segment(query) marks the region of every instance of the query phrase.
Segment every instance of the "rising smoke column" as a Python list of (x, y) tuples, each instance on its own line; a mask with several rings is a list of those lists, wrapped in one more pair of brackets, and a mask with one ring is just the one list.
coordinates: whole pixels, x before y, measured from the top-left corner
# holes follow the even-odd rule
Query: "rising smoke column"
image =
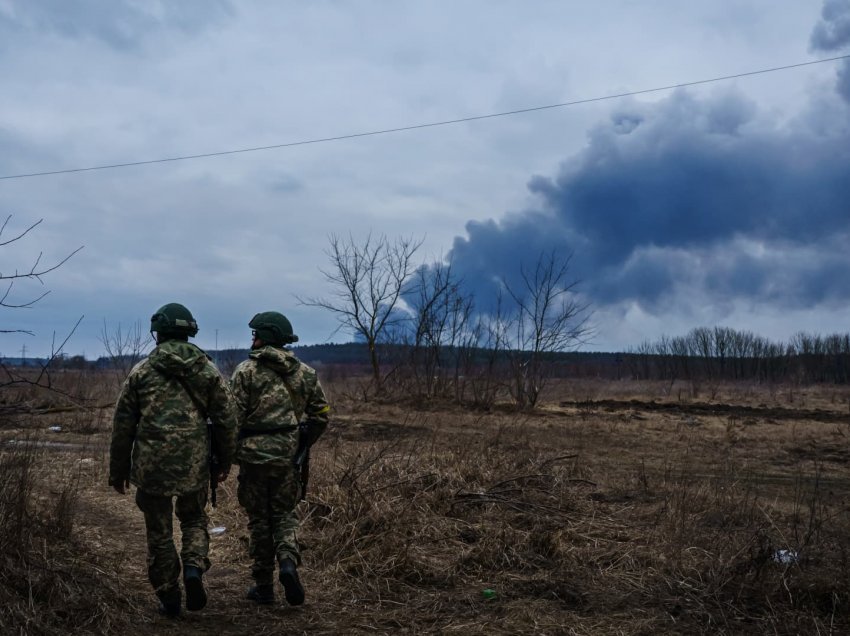
[[(564, 162), (555, 176), (535, 176), (527, 183), (537, 205), (502, 219), (468, 223), (466, 236), (456, 238), (450, 255), (456, 272), (483, 298), (491, 296), (501, 278), (514, 279), (522, 256), (527, 263), (543, 251), (574, 252), (573, 269), (590, 301), (598, 307), (637, 303), (645, 312), (661, 314), (685, 297), (720, 306), (742, 299), (776, 309), (850, 302), (850, 284), (847, 275), (850, 259), (850, 64), (840, 65), (837, 90), (845, 102), (827, 94), (813, 95), (808, 109), (786, 124), (778, 125), (761, 116), (755, 104), (742, 93), (722, 87), (709, 97), (698, 98), (683, 89), (654, 104), (628, 103), (617, 107), (608, 121), (591, 130), (585, 148)], [(836, 52), (850, 40), (850, 0), (827, 2), (812, 37), (812, 47)], [(823, 125), (825, 111), (829, 111), (829, 127)]]
[[(810, 44), (811, 50), (832, 53), (842, 53), (850, 49), (850, 0), (825, 0), (822, 12), (822, 19), (816, 24), (811, 37)], [(836, 87), (837, 91), (846, 101), (850, 102), (850, 60), (845, 60), (838, 72)]]

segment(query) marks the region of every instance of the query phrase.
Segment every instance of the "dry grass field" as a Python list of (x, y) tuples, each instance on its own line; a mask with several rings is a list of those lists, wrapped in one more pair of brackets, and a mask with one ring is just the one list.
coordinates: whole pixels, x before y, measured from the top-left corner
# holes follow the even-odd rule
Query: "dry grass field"
[(315, 449), (307, 501), (302, 504), (306, 605), (259, 607), (241, 599), (249, 582), (245, 518), (236, 503), (234, 475), (223, 485), (210, 525), (226, 529), (211, 540), (213, 566), (206, 578), (211, 600), (206, 610), (173, 621), (159, 617), (145, 576), (143, 520), (130, 495), (121, 497), (106, 486), (107, 447), (116, 385), (109, 376), (68, 376), (64, 383), (86, 402), (74, 409), (56, 396), (7, 389), (0, 397), (0, 556), (0, 631), (5, 634), (129, 633), (140, 634), (400, 634), (850, 634), (850, 388), (827, 386), (711, 386), (575, 380), (549, 387), (540, 409), (522, 414), (505, 407), (482, 413), (450, 406), (358, 401), (359, 392), (339, 381), (327, 387), (335, 408), (331, 428)]

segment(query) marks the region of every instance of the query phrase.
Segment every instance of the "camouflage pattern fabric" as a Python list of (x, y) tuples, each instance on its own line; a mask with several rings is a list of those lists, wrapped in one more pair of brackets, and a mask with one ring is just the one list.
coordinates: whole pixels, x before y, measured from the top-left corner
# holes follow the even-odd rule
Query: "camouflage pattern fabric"
[(289, 431), (251, 436), (239, 440), (236, 457), (237, 464), (271, 464), (282, 466), (290, 464), (297, 447), (299, 421), (303, 415), (311, 425), (317, 427), (316, 437), (327, 427), (329, 407), (315, 370), (299, 361), (292, 352), (278, 347), (266, 346), (250, 352), (249, 359), (241, 363), (235, 370), (231, 380), (231, 387), (236, 406), (239, 429), (255, 432), (291, 426)]
[(291, 558), (296, 564), (300, 564), (300, 548), (297, 538), (298, 519), (295, 510), (298, 499), (299, 485), (295, 469), (292, 465), (286, 466), (242, 464), (239, 470), (237, 495), (240, 504), (246, 510), (250, 537), (249, 554), (253, 561), (251, 572), (253, 578), (258, 585), (268, 585), (274, 582), (276, 559)]
[[(300, 552), (296, 534), (298, 521), (295, 509), (298, 502), (298, 479), (292, 462), (298, 443), (298, 424), (303, 416), (318, 436), (327, 428), (329, 407), (315, 370), (299, 361), (290, 351), (275, 346), (265, 346), (250, 352), (249, 359), (239, 364), (230, 381), (241, 434), (236, 455), (240, 467), (238, 493), (239, 503), (247, 510), (250, 539), (249, 552), (253, 560), (252, 575), (259, 586), (271, 583), (275, 566), (274, 559), (291, 558), (296, 564), (300, 564)], [(280, 432), (261, 432), (285, 428)]]
[(204, 571), (209, 570), (210, 562), (207, 557), (209, 548), (208, 519), (205, 509), (207, 501), (207, 490), (206, 485), (203, 489), (175, 497), (150, 494), (140, 489), (136, 491), (136, 503), (144, 515), (146, 530), (148, 555), (147, 564), (149, 581), (160, 598), (164, 598), (178, 588), (181, 571), (181, 561), (178, 557), (173, 538), (173, 515), (175, 511), (180, 523), (182, 541), (181, 552), (182, 564), (195, 566)]
[[(160, 495), (177, 495), (198, 491), (209, 483), (206, 416), (211, 420), (222, 469), (229, 469), (234, 457), (236, 428), (237, 424), (228, 389), (216, 368), (201, 349), (184, 340), (169, 340), (158, 345), (148, 357), (133, 368), (123, 386), (114, 413), (110, 457), (109, 483), (114, 484), (126, 479), (146, 493)], [(192, 392), (196, 401), (207, 410), (203, 415), (186, 389)]]

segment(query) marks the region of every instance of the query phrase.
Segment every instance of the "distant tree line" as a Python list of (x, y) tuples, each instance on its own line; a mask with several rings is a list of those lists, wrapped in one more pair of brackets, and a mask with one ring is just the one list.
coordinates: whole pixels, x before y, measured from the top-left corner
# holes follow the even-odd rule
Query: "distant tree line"
[(753, 380), (761, 382), (846, 383), (850, 380), (850, 334), (821, 335), (799, 332), (787, 342), (774, 342), (748, 331), (741, 331), (725, 327), (698, 327), (683, 336), (664, 337), (654, 342), (646, 342), (624, 354), (623, 362), (633, 379), (692, 380)]

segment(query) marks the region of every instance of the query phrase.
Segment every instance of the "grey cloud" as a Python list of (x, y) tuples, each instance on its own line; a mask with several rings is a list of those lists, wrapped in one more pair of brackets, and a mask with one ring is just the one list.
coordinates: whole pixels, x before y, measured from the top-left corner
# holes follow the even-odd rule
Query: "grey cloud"
[(0, 176), (24, 172), (27, 165), (39, 165), (38, 161), (44, 161), (48, 158), (53, 159), (35, 144), (21, 138), (21, 136), (11, 129), (0, 126)]
[(269, 185), (270, 190), (277, 193), (291, 193), (303, 190), (305, 186), (303, 182), (293, 175), (283, 173), (275, 176), (271, 178)]
[(850, 288), (837, 273), (850, 264), (845, 241), (836, 238), (850, 235), (850, 163), (846, 126), (837, 126), (825, 135), (801, 125), (785, 129), (764, 128), (753, 105), (738, 95), (728, 93), (701, 100), (681, 91), (658, 103), (619, 109), (607, 124), (594, 129), (584, 150), (564, 163), (557, 177), (532, 177), (528, 186), (539, 205), (501, 220), (468, 223), (466, 237), (457, 237), (450, 255), (456, 271), (472, 289), (492, 294), (494, 281), (514, 275), (520, 256), (555, 250), (574, 253), (573, 270), (582, 290), (600, 305), (634, 300), (648, 311), (660, 313), (681, 286), (702, 290), (713, 301), (739, 297), (780, 305), (850, 300)]
[(449, 255), (457, 275), (463, 279), (464, 287), (486, 293), (477, 295), (479, 303), (494, 296), (493, 292), (499, 289), (503, 280), (513, 287), (519, 287), (520, 267), (532, 267), (539, 255), (554, 248), (565, 256), (569, 255), (573, 242), (567, 229), (551, 216), (530, 210), (527, 214), (510, 216), (499, 222), (491, 220), (482, 222), (472, 221), (466, 224), (467, 237), (456, 237)]
[(842, 96), (844, 100), (850, 103), (850, 61), (845, 61), (837, 73), (836, 86), (837, 92)]
[(611, 117), (614, 131), (619, 134), (628, 134), (634, 131), (643, 121), (641, 116), (630, 113), (617, 113)]
[(42, 0), (35, 2), (24, 0), (13, 0), (5, 10), (0, 10), (0, 34), (21, 31), (47, 31), (69, 38), (91, 38), (102, 41), (117, 49), (131, 49), (137, 47), (149, 34), (162, 28), (175, 29), (185, 33), (196, 33), (232, 15), (233, 10), (228, 0), (182, 0), (178, 2), (135, 2), (131, 0)]
[[(734, 239), (725, 243), (695, 250), (647, 248), (639, 250), (625, 266), (609, 273), (604, 278), (604, 284), (613, 288), (610, 296), (617, 299), (619, 290), (626, 289), (641, 301), (642, 306), (656, 313), (662, 313), (684, 289), (697, 290), (714, 303), (739, 298), (784, 309), (847, 301), (850, 297), (850, 282), (839, 273), (850, 268), (850, 255), (845, 248), (849, 236), (841, 235), (814, 245), (802, 245), (785, 241), (769, 242), (756, 242), (744, 239)], [(604, 296), (604, 289), (596, 297)]]
[(850, 0), (825, 0), (822, 11), (822, 19), (816, 25), (812, 33), (810, 43), (813, 50), (830, 51), (838, 50), (850, 44)]
[[(850, 46), (850, 0), (825, 0), (822, 11), (822, 19), (816, 24), (810, 39), (810, 46), (813, 51), (837, 52)], [(837, 74), (836, 91), (850, 104), (850, 60), (844, 60)]]

